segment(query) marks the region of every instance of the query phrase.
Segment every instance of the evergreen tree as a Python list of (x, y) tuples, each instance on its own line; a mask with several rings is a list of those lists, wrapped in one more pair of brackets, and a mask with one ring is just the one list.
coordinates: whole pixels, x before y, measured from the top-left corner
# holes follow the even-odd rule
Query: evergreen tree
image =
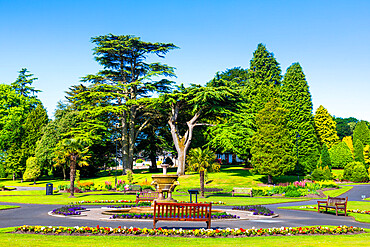
[(340, 142), (332, 147), (329, 151), (332, 167), (333, 168), (338, 169), (342, 169), (349, 163), (354, 161), (353, 156), (349, 148), (345, 142)]
[(334, 119), (336, 123), (336, 127), (338, 136), (341, 140), (342, 139), (346, 136), (352, 136), (353, 134), (353, 130), (352, 125), (355, 125), (358, 121), (357, 119), (352, 117), (348, 118), (341, 118), (335, 117)]
[[(67, 107), (63, 106), (59, 104), (56, 111), (54, 115), (55, 119), (47, 124), (43, 130), (42, 135), (35, 149), (35, 154), (38, 163), (40, 163), (43, 168), (47, 170), (48, 173), (52, 173), (54, 169), (54, 164), (53, 160), (55, 157), (55, 150), (57, 143), (61, 141), (64, 135), (69, 132), (73, 128), (77, 126), (78, 119), (78, 112), (72, 110)], [(64, 180), (66, 180), (66, 170), (68, 167), (66, 163), (59, 163), (62, 170)]]
[(337, 134), (336, 128), (336, 124), (332, 117), (325, 108), (321, 105), (320, 106), (316, 111), (314, 118), (315, 128), (319, 141), (321, 145), (326, 144), (329, 149), (334, 145), (339, 142), (339, 138)]
[(312, 100), (308, 85), (304, 74), (302, 68), (299, 63), (294, 63), (288, 68), (283, 80), (281, 88), (281, 94), (282, 104), (285, 109), (289, 110), (288, 118), (292, 121), (288, 121), (292, 142), (296, 141), (296, 135), (299, 134), (299, 139), (294, 152), (298, 151), (299, 163), (306, 171), (310, 172), (316, 168), (316, 162), (319, 157), (319, 146), (314, 126), (314, 120), (312, 112)]
[(21, 157), (22, 155), (21, 148), (24, 135), (23, 125), (28, 114), (39, 102), (39, 100), (25, 96), (16, 91), (11, 85), (0, 84), (0, 151), (5, 159), (6, 160), (4, 168), (7, 173), (13, 173), (13, 180), (18, 174), (23, 172), (25, 168), (25, 160), (23, 163)]
[(354, 145), (354, 157), (355, 161), (363, 163), (365, 163), (364, 154), (364, 146), (360, 140), (358, 139), (357, 139)]
[(48, 117), (46, 111), (41, 103), (37, 105), (36, 109), (32, 110), (28, 115), (23, 125), (24, 133), (22, 140), (22, 155), (21, 159), (23, 164), (25, 165), (27, 159), (35, 155), (36, 146), (38, 141), (41, 139), (43, 132), (43, 128), (47, 125), (48, 121)]
[(322, 150), (321, 149), (321, 153), (320, 162), (319, 160), (320, 165), (322, 168), (329, 167), (330, 170), (332, 166), (330, 157), (328, 149), (326, 145), (324, 143)]
[[(364, 148), (364, 153), (363, 151), (364, 157), (366, 170), (368, 170), (370, 166), (370, 145), (366, 145)], [(369, 175), (370, 177), (370, 174)]]
[(250, 67), (248, 71), (248, 79), (259, 82), (259, 84), (270, 85), (275, 85), (279, 86), (282, 78), (281, 73), (281, 69), (279, 64), (274, 57), (273, 53), (269, 52), (266, 48), (266, 46), (260, 43), (257, 47), (256, 51), (253, 53), (253, 57), (250, 63)]
[(292, 152), (294, 145), (289, 135), (288, 122), (288, 111), (282, 107), (278, 99), (273, 99), (265, 105), (265, 107), (257, 114), (256, 121), (257, 130), (251, 141), (252, 145), (251, 149), (252, 159), (252, 164), (258, 173), (268, 175), (268, 183), (271, 184), (273, 176), (279, 176), (284, 174), (289, 171), (293, 170), (296, 165), (296, 158)]
[(350, 149), (353, 155), (354, 155), (354, 149), (353, 145), (352, 138), (351, 136), (345, 136), (342, 141), (345, 142)]
[(240, 67), (234, 67), (236, 68), (228, 69), (223, 72), (217, 72), (215, 76), (211, 81), (207, 83), (207, 86), (215, 87), (224, 86), (236, 87), (245, 86), (247, 85), (247, 80), (248, 70)]
[(23, 179), (26, 180), (33, 180), (34, 182), (34, 184), (36, 184), (36, 180), (41, 174), (41, 169), (40, 164), (37, 163), (37, 161), (36, 157), (29, 157), (26, 162), (26, 169), (23, 175)]
[(277, 98), (279, 95), (279, 87), (281, 83), (281, 69), (279, 64), (275, 59), (273, 54), (269, 52), (263, 44), (259, 44), (256, 51), (254, 52), (252, 60), (250, 62), (250, 67), (248, 70), (248, 76), (247, 99), (252, 113), (257, 114), (262, 108), (263, 110), (265, 104), (273, 98)]
[(357, 123), (353, 133), (353, 143), (356, 143), (357, 139), (361, 141), (363, 145), (370, 145), (370, 131), (368, 127), (367, 126), (365, 121), (359, 121), (361, 122)]
[[(93, 130), (110, 131), (115, 131), (113, 125), (119, 123), (120, 141), (119, 146), (124, 168), (132, 168), (133, 163), (135, 143), (138, 135), (147, 124), (150, 118), (146, 111), (147, 105), (147, 98), (153, 93), (161, 93), (168, 92), (172, 82), (162, 78), (168, 76), (175, 76), (173, 67), (157, 62), (149, 63), (147, 60), (148, 56), (152, 56), (151, 60), (156, 56), (163, 58), (170, 51), (178, 47), (171, 43), (154, 43), (142, 41), (139, 37), (135, 37), (130, 35), (117, 35), (109, 34), (92, 38), (92, 42), (96, 44), (94, 51), (95, 59), (104, 69), (95, 75), (87, 75), (82, 81), (93, 83), (88, 87), (80, 86), (68, 97), (71, 102), (82, 111), (81, 115), (86, 119), (90, 119), (87, 125), (85, 120), (83, 125), (85, 133), (89, 134)], [(111, 126), (106, 127), (106, 123), (100, 119), (96, 121), (97, 117), (103, 115), (108, 116), (108, 122)]]
[(32, 98), (36, 99), (36, 94), (41, 91), (40, 90), (36, 90), (35, 88), (31, 86), (35, 80), (39, 79), (38, 78), (34, 78), (32, 74), (26, 74), (30, 72), (25, 68), (22, 68), (20, 72), (19, 70), (19, 75), (15, 82), (14, 81), (11, 85), (15, 90), (18, 94), (28, 98)]

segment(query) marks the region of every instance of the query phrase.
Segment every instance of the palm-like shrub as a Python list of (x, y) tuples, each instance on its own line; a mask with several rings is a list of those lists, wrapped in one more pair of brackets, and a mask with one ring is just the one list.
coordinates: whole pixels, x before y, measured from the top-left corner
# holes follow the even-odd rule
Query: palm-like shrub
[(209, 148), (203, 150), (200, 148), (194, 148), (189, 151), (187, 158), (188, 168), (187, 166), (188, 171), (190, 171), (199, 172), (200, 176), (200, 182), (201, 194), (203, 198), (204, 196), (204, 182), (205, 172), (211, 172), (215, 171), (218, 172), (220, 167), (220, 165), (215, 161), (216, 157), (215, 153), (208, 149)]
[(87, 167), (88, 163), (87, 164), (86, 159), (90, 157), (87, 155), (88, 149), (84, 147), (84, 142), (80, 139), (76, 139), (70, 138), (72, 139), (64, 139), (60, 141), (57, 145), (55, 149), (55, 155), (56, 157), (52, 160), (56, 162), (55, 166), (60, 166), (66, 163), (70, 165), (70, 183), (71, 193), (70, 197), (74, 197), (74, 185), (76, 173), (76, 167), (77, 165), (81, 166), (86, 165)]

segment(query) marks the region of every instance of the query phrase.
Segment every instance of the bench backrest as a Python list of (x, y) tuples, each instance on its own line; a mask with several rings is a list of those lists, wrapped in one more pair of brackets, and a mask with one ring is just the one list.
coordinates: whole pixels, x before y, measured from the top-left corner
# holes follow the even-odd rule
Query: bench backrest
[(160, 219), (201, 219), (210, 220), (211, 216), (212, 204), (210, 203), (163, 203), (154, 201), (154, 217)]
[(236, 187), (234, 189), (233, 187), (233, 191), (236, 193), (241, 192), (248, 192), (252, 191), (252, 188), (244, 188)]
[(347, 203), (348, 197), (344, 198), (332, 197), (328, 197), (327, 202), (328, 202), (328, 206), (335, 206), (336, 203)]
[(141, 186), (139, 185), (130, 185), (129, 188), (129, 190), (140, 190), (141, 188)]
[(137, 194), (137, 197), (140, 198), (158, 198), (159, 194), (159, 192), (141, 192)]

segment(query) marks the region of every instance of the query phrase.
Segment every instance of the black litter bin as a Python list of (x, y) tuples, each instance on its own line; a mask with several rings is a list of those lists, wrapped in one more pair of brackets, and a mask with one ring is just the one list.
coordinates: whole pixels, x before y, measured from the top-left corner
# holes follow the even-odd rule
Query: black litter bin
[(53, 195), (53, 184), (51, 183), (47, 183), (46, 186), (46, 195)]

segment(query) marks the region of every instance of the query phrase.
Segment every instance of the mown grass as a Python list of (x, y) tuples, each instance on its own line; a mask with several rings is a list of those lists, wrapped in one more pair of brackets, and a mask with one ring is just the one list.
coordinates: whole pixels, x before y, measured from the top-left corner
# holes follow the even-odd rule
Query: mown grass
[(66, 236), (52, 235), (30, 234), (20, 234), (0, 233), (0, 246), (45, 246), (49, 247), (60, 246), (76, 246), (80, 247), (89, 246), (110, 246), (114, 247), (129, 246), (149, 246), (153, 247), (172, 246), (180, 247), (197, 246), (232, 246), (283, 246), (294, 247), (298, 245), (303, 246), (367, 246), (370, 241), (370, 233), (350, 235), (315, 235), (309, 236), (305, 235), (301, 236), (278, 236), (260, 237), (238, 238), (193, 238), (171, 237), (145, 237), (123, 236)]
[[(223, 165), (219, 173), (209, 173), (205, 188), (220, 188), (227, 193), (222, 195), (212, 194), (206, 194), (206, 198), (199, 198), (199, 201), (222, 201), (230, 205), (247, 205), (279, 203), (285, 202), (307, 200), (303, 198), (298, 199), (265, 197), (266, 198), (231, 197), (229, 193), (233, 187), (257, 187), (266, 182), (266, 176), (252, 174), (249, 169), (246, 169), (241, 166)], [(119, 192), (101, 191), (75, 194), (76, 198), (69, 198), (69, 194), (65, 193), (56, 193), (52, 196), (45, 196), (45, 190), (37, 191), (0, 191), (0, 201), (7, 202), (32, 203), (43, 204), (66, 204), (83, 200), (87, 201), (104, 200), (134, 200), (136, 195), (125, 195)], [(46, 179), (38, 181), (36, 185), (31, 182), (26, 182), (14, 181), (7, 179), (0, 179), (0, 183), (6, 186), (18, 186), (45, 187), (46, 183), (52, 182), (55, 189), (60, 185), (67, 185), (70, 181), (58, 180), (50, 180)], [(179, 178), (180, 185), (177, 188), (181, 191), (186, 191), (191, 188), (199, 188), (199, 174), (195, 173), (190, 173)], [(91, 181), (97, 184), (104, 184), (105, 181), (110, 181), (114, 186), (115, 176), (115, 171), (106, 171), (99, 174), (103, 176), (92, 178), (84, 178), (80, 181)], [(134, 183), (141, 184), (147, 184), (152, 181), (151, 176), (155, 173), (150, 173), (146, 170), (134, 170)], [(292, 182), (298, 179), (296, 176), (282, 176), (275, 178), (275, 183), (286, 182)], [(328, 196), (337, 196), (345, 192), (351, 188), (343, 187), (338, 190), (325, 191), (324, 194)], [(174, 192), (174, 198), (180, 201), (189, 201), (189, 197), (187, 193), (178, 193)], [(127, 176), (122, 176), (119, 170), (117, 179), (127, 181)], [(176, 168), (171, 168), (169, 174), (175, 174)]]
[(16, 208), (19, 208), (19, 206), (4, 205), (0, 205), (0, 210), (4, 210)]
[[(239, 165), (223, 165), (219, 173), (208, 173), (208, 181), (206, 181), (206, 187), (220, 188), (229, 193), (233, 187), (256, 187), (263, 183), (267, 183), (267, 179), (265, 175), (256, 175), (251, 173), (249, 169), (244, 168)], [(42, 179), (42, 178), (37, 181), (35, 186), (32, 182), (22, 182), (19, 180), (14, 181), (10, 179), (0, 179), (0, 184), (7, 186), (16, 186), (39, 187), (45, 187), (46, 183), (52, 183), (55, 188), (59, 185), (66, 185), (70, 182), (60, 179)], [(187, 173), (187, 174), (179, 178), (180, 186), (178, 186), (179, 189), (186, 190), (190, 188), (199, 188), (199, 173)], [(101, 172), (102, 176), (91, 178), (81, 178), (81, 182), (87, 181), (91, 181), (97, 184), (102, 184), (106, 181), (110, 181), (114, 186), (115, 178), (115, 172), (114, 170), (110, 172)], [(134, 183), (140, 184), (152, 182), (151, 175), (160, 173), (149, 173), (148, 170), (134, 170)], [(274, 178), (274, 183), (287, 182), (292, 182), (297, 180), (297, 176), (282, 176)], [(121, 171), (118, 171), (117, 175), (117, 179), (121, 179), (127, 182), (128, 180), (126, 175), (121, 175)], [(176, 174), (176, 169), (171, 167), (169, 170), (169, 174)]]
[(337, 197), (352, 189), (354, 187), (350, 186), (342, 186), (338, 189), (325, 191), (323, 191), (324, 195), (332, 197)]
[[(105, 192), (99, 191), (84, 193), (75, 193), (76, 198), (69, 198), (70, 193), (55, 193), (52, 195), (46, 195), (44, 191), (6, 191), (7, 196), (0, 196), (0, 201), (5, 202), (21, 203), (44, 204), (60, 204), (64, 205), (73, 202), (83, 201), (108, 200), (135, 200), (136, 196), (134, 195), (128, 195), (118, 192)], [(210, 202), (211, 201), (215, 202), (220, 201), (224, 202), (228, 205), (247, 205), (268, 204), (289, 202), (307, 200), (302, 198), (295, 198), (257, 197), (236, 196), (234, 197), (226, 196), (210, 195), (203, 198), (198, 197), (198, 201)], [(189, 194), (180, 195), (175, 193), (174, 198), (179, 201), (189, 201)]]
[[(370, 206), (368, 202), (348, 201), (347, 204), (347, 209), (349, 209), (356, 210), (354, 209), (370, 211)], [(363, 214), (357, 213), (347, 212), (347, 215), (352, 217), (357, 221), (361, 222), (370, 223), (370, 215), (368, 214)], [(307, 206), (311, 206), (316, 207), (316, 209), (305, 208), (301, 208), (301, 206), (299, 206), (279, 207), (279, 209), (289, 209), (294, 210), (313, 211), (317, 211), (317, 206), (318, 205), (305, 205)], [(331, 213), (335, 214), (335, 210), (330, 210), (329, 208), (328, 212)], [(342, 212), (344, 211), (339, 211)]]

